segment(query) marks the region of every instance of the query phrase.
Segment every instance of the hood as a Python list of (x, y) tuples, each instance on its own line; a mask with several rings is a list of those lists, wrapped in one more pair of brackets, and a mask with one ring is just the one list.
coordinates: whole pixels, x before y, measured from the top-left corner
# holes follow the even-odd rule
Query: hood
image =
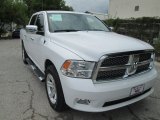
[(51, 41), (71, 51), (79, 56), (83, 59), (89, 61), (98, 61), (102, 56), (107, 54), (121, 52), (134, 51), (141, 50), (152, 49), (154, 48), (150, 45), (144, 42), (134, 38), (129, 37), (112, 32), (94, 31), (80, 31), (78, 32), (74, 32), (56, 33), (51, 33)]

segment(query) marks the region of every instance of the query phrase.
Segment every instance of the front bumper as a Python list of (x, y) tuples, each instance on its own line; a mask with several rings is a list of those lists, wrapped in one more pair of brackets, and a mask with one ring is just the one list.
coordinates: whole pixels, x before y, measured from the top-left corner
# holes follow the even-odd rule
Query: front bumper
[[(152, 70), (146, 73), (142, 74), (138, 76), (128, 78), (124, 80), (120, 80), (118, 81), (105, 83), (99, 84), (93, 84), (93, 82), (91, 79), (87, 79), (71, 78), (61, 75), (60, 76), (61, 81), (65, 99), (67, 105), (74, 109), (82, 111), (91, 112), (101, 112), (110, 110), (118, 108), (131, 104), (140, 100), (143, 99), (148, 96), (154, 91), (153, 87), (155, 79), (157, 75), (157, 71), (154, 69), (152, 69)], [(131, 88), (135, 87), (136, 86), (141, 85), (144, 84), (144, 91), (148, 90), (148, 91), (141, 95), (123, 102), (123, 101), (119, 103), (113, 104), (108, 106), (104, 106), (105, 103), (108, 102), (120, 100), (126, 98), (130, 96)], [(89, 104), (83, 104), (77, 103), (78, 98), (79, 99), (84, 100), (88, 100), (90, 101)]]

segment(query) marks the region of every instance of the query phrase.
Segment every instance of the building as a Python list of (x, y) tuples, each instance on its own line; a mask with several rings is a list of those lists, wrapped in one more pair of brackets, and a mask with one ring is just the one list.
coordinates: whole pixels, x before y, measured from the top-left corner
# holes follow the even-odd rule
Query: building
[(130, 18), (147, 17), (160, 17), (160, 0), (109, 0), (109, 18)]

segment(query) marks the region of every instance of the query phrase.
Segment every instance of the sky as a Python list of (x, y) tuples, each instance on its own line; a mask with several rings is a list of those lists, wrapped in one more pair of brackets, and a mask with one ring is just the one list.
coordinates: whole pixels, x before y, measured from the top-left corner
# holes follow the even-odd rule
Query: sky
[(74, 11), (83, 12), (87, 11), (91, 12), (102, 13), (107, 13), (108, 9), (108, 6), (109, 0), (65, 0), (67, 5), (72, 6), (74, 10)]

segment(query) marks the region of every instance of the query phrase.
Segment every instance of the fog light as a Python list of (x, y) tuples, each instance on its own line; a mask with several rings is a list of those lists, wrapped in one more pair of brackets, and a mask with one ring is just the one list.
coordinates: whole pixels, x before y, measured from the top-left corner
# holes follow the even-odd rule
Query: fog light
[(89, 105), (90, 104), (90, 100), (85, 99), (81, 99), (77, 98), (76, 101), (76, 103), (81, 104)]

